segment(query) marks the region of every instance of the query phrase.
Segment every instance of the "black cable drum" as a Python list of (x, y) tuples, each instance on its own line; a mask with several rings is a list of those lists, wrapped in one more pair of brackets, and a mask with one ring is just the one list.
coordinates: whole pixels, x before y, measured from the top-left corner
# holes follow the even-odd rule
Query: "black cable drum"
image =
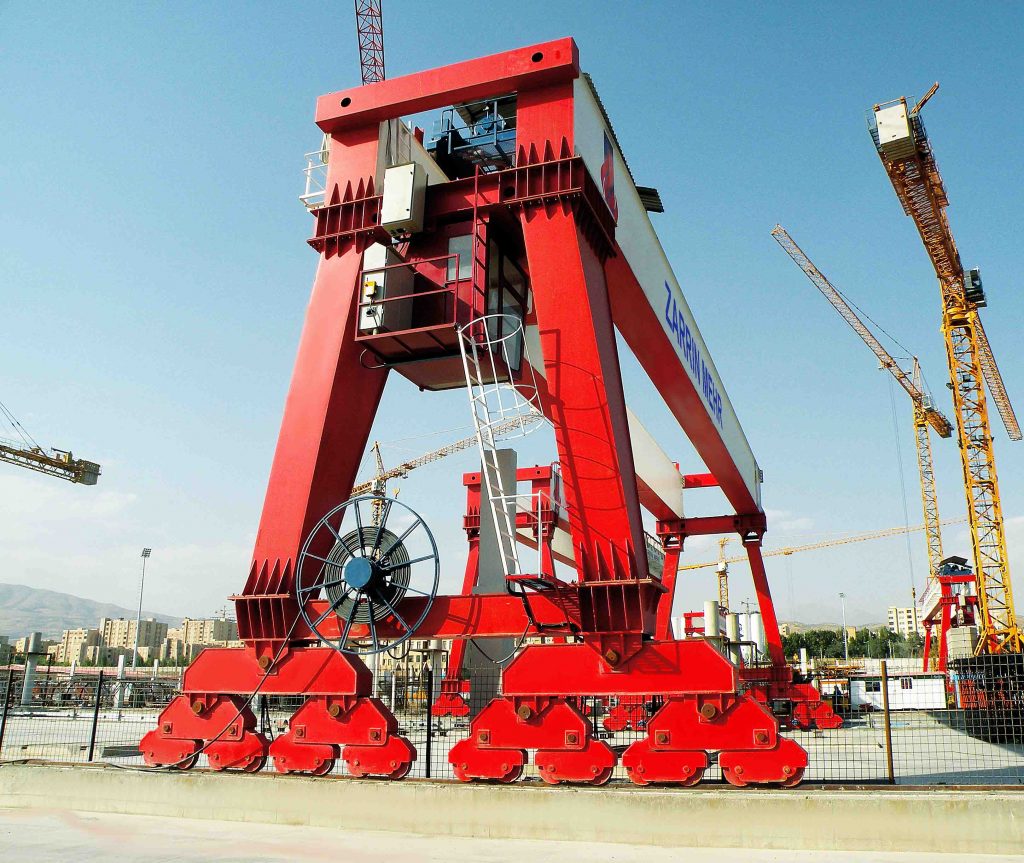
[[(348, 549), (358, 549), (383, 566), (395, 566), (387, 572), (387, 581), (382, 585), (373, 588), (366, 594), (373, 603), (373, 621), (380, 621), (390, 614), (388, 603), (394, 608), (404, 597), (411, 578), (411, 566), (400, 566), (410, 560), (409, 553), (404, 544), (398, 541), (398, 536), (389, 530), (367, 525), (361, 530), (352, 530), (335, 543), (327, 557), (329, 563), (325, 564), (323, 581), (328, 584), (324, 591), (339, 617), (347, 621), (353, 607), (358, 601), (360, 606), (352, 617), (354, 624), (367, 624), (371, 617), (367, 602), (359, 602), (359, 592), (344, 595), (349, 589), (346, 582), (329, 584), (344, 578), (344, 566), (353, 556)], [(373, 551), (375, 544), (378, 551)]]

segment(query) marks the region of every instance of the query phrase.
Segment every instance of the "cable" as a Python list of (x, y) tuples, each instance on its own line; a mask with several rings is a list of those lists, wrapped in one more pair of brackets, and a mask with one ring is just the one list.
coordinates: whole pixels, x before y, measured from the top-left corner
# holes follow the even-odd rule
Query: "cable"
[(395, 648), (391, 646), (385, 648), (384, 651), (388, 656), (395, 660), (400, 662), (408, 656), (412, 649), (411, 639), (405, 639), (398, 644), (399, 653), (397, 654), (393, 652)]
[(904, 471), (898, 426), (897, 412), (892, 377), (888, 376), (889, 390), (898, 468), (900, 482), (902, 503), (906, 528), (905, 537), (907, 549), (911, 592), (911, 597), (916, 596), (916, 581), (914, 571), (910, 533), (910, 526)]
[(849, 297), (833, 285), (833, 289), (850, 305), (854, 307), (857, 311), (871, 322), (881, 332), (910, 356), (912, 356), (913, 352), (892, 335)]
[(207, 741), (193, 753), (170, 764), (154, 766), (122, 765), (111, 762), (107, 762), (112, 766), (118, 769), (146, 772), (154, 772), (174, 769), (188, 762), (198, 758), (211, 745), (222, 737), (247, 708), (252, 699), (257, 695), (272, 672), (287, 646), (290, 638), (302, 615), (298, 614), (283, 639), (281, 645), (254, 689), (246, 698), (242, 705), (231, 719), (214, 737)]
[(499, 659), (495, 659), (488, 654), (474, 639), (468, 639), (469, 643), (487, 660), (493, 664), (500, 665), (514, 657), (515, 655), (523, 645), (532, 625), (528, 622), (518, 642), (510, 653), (504, 657)]
[(21, 438), (23, 443), (27, 446), (33, 446), (37, 449), (42, 452), (43, 448), (39, 444), (27, 431), (8, 408), (0, 401), (0, 411), (11, 425), (15, 432)]

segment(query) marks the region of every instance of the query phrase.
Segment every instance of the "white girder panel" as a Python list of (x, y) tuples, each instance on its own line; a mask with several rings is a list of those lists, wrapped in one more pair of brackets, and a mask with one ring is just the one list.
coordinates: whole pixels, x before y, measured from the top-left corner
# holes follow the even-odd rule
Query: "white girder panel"
[(616, 241), (676, 352), (681, 367), (689, 379), (756, 503), (760, 506), (760, 470), (722, 382), (635, 186), (589, 81), (583, 75), (574, 82), (574, 146), (598, 185), (602, 186), (602, 171), (611, 168), (617, 211)]
[[(681, 476), (675, 463), (646, 429), (627, 404), (626, 409), (635, 472), (639, 480), (655, 493), (669, 509), (679, 517), (683, 518), (683, 486)], [(546, 379), (542, 346), (537, 325), (527, 325), (525, 329), (525, 338), (534, 373), (540, 379)], [(568, 556), (572, 556), (570, 540)]]
[(678, 518), (683, 518), (683, 482), (678, 468), (627, 405), (626, 410), (635, 470), (637, 475), (668, 507)]

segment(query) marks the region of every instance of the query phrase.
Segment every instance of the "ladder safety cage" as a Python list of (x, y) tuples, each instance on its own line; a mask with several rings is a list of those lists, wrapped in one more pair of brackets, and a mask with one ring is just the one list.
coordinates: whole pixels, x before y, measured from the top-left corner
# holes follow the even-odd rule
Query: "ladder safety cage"
[(459, 329), (459, 341), (472, 419), (480, 453), (483, 485), (486, 490), (491, 519), (505, 577), (522, 575), (517, 546), (515, 523), (519, 495), (505, 488), (497, 456), (497, 428), (507, 429), (503, 437), (521, 437), (533, 431), (538, 425), (534, 420), (541, 412), (537, 382), (529, 356), (522, 318), (506, 313), (499, 315), (484, 315)]

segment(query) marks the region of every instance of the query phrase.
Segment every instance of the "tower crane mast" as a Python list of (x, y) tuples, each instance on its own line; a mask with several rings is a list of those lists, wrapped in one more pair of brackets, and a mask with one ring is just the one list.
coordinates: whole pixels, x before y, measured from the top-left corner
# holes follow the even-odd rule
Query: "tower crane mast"
[(915, 439), (921, 489), (925, 531), (928, 545), (929, 580), (936, 576), (943, 557), (940, 522), (929, 431), (929, 425), (944, 439), (952, 435), (952, 424), (934, 405), (923, 389), (918, 360), (914, 357), (912, 377), (904, 371), (848, 304), (840, 293), (818, 269), (780, 224), (770, 232), (780, 245), (872, 351), (878, 359), (882, 367), (888, 370), (910, 397), (913, 404)]
[(725, 556), (725, 547), (730, 541), (732, 537), (722, 537), (718, 540), (719, 550), (719, 558), (717, 564), (716, 571), (718, 584), (719, 602), (719, 606), (724, 612), (729, 610), (728, 561)]
[(942, 328), (945, 340), (959, 440), (981, 608), (981, 635), (978, 653), (1021, 653), (1024, 640), (1015, 615), (1003, 517), (987, 403), (982, 382), (984, 378), (1011, 440), (1020, 440), (1021, 432), (977, 311), (987, 304), (977, 269), (965, 274), (946, 214), (949, 199), (919, 111), (937, 88), (936, 84), (919, 104), (908, 110), (906, 97), (874, 106), (869, 126), (879, 156), (906, 214), (914, 221), (938, 278), (942, 302)]
[(362, 84), (381, 82), (385, 79), (385, 69), (383, 35), (382, 6), (381, 0), (355, 0), (355, 10), (360, 59)]

